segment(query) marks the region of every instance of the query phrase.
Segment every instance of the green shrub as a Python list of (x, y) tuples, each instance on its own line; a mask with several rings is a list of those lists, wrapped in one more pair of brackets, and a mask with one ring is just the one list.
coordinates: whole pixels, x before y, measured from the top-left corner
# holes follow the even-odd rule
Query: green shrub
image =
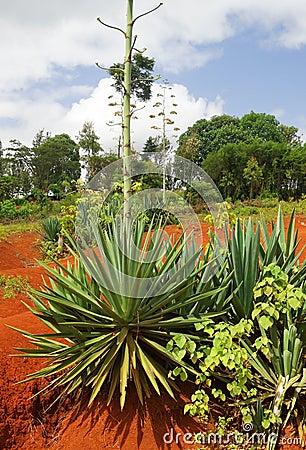
[(1, 203), (0, 204), (0, 218), (7, 219), (14, 219), (16, 218), (18, 214), (18, 210), (16, 209), (16, 205), (14, 201), (15, 200), (6, 200)]
[(10, 200), (6, 200), (0, 203), (0, 219), (10, 220), (19, 219), (24, 219), (36, 217), (40, 214), (40, 209), (39, 205), (33, 204), (27, 201), (22, 202), (19, 200), (12, 199)]

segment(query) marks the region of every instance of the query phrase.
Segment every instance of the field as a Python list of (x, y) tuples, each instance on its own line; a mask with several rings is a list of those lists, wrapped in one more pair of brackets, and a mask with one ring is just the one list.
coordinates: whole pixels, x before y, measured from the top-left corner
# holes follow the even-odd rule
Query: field
[[(218, 448), (211, 443), (208, 447), (191, 445), (184, 434), (202, 432), (201, 424), (183, 413), (183, 407), (195, 387), (186, 383), (182, 385), (183, 394), (176, 403), (164, 392), (160, 397), (154, 396), (146, 402), (145, 409), (141, 409), (135, 392), (130, 391), (124, 412), (120, 413), (118, 396), (116, 396), (110, 406), (106, 407), (106, 391), (88, 408), (72, 409), (68, 402), (47, 409), (52, 401), (51, 397), (41, 395), (31, 398), (35, 393), (45, 385), (45, 380), (23, 384), (16, 384), (28, 374), (37, 370), (44, 364), (37, 359), (31, 360), (23, 357), (17, 358), (10, 356), (16, 352), (14, 348), (27, 347), (27, 339), (6, 325), (33, 332), (44, 332), (44, 326), (24, 305), (21, 301), (30, 302), (24, 293), (14, 292), (10, 298), (2, 298), (0, 302), (0, 345), (1, 357), (0, 374), (1, 378), (0, 393), (0, 448), (4, 450), (49, 450), (117, 449), (130, 450), (138, 448), (142, 450)], [(35, 232), (12, 233), (7, 239), (0, 242), (0, 276), (11, 277), (26, 276), (31, 286), (39, 288), (44, 271), (35, 260), (40, 258), (39, 250), (35, 244), (38, 236)], [(296, 223), (301, 241), (300, 247), (306, 243), (306, 219), (302, 216), (297, 216)], [(294, 444), (291, 426), (286, 429), (287, 444), (280, 447), (284, 450), (302, 447)], [(208, 226), (203, 224), (203, 234), (207, 240)], [(220, 406), (216, 405), (213, 414), (218, 415)], [(213, 429), (215, 417), (211, 416), (211, 429)], [(169, 231), (178, 232), (176, 227)]]

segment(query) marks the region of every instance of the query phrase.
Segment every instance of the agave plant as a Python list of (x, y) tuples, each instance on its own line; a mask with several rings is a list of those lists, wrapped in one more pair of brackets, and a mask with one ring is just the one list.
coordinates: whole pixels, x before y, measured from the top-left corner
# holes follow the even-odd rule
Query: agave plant
[(48, 217), (43, 220), (41, 225), (42, 231), (39, 231), (39, 232), (45, 241), (49, 241), (56, 242), (58, 238), (61, 231), (61, 224), (58, 218), (54, 217)]
[(257, 224), (250, 217), (246, 223), (242, 222), (238, 219), (230, 233), (227, 233), (227, 239), (228, 253), (226, 258), (227, 262), (227, 271), (232, 274), (231, 292), (233, 293), (233, 307), (234, 313), (238, 321), (242, 318), (250, 318), (254, 307), (253, 291), (257, 282), (262, 276), (263, 268), (272, 263), (279, 266), (289, 277), (290, 283), (297, 286), (303, 286), (306, 279), (306, 262), (300, 267), (299, 260), (304, 248), (297, 251), (298, 243), (298, 232), (295, 228), (294, 213), (290, 219), (287, 232), (285, 232), (284, 217), (279, 209), (276, 225), (272, 225), (272, 230), (270, 233), (263, 216)]
[[(120, 390), (120, 406), (124, 407), (129, 379), (133, 381), (142, 404), (145, 396), (150, 396), (151, 386), (158, 394), (162, 385), (172, 397), (178, 385), (167, 376), (170, 367), (182, 366), (192, 374), (195, 370), (187, 364), (177, 360), (166, 348), (167, 342), (177, 334), (183, 334), (197, 340), (194, 324), (202, 321), (204, 317), (212, 317), (222, 313), (208, 312), (213, 297), (218, 295), (222, 288), (210, 288), (208, 281), (202, 281), (208, 263), (185, 237), (175, 243), (167, 242), (161, 257), (155, 257), (163, 241), (159, 238), (155, 247), (151, 240), (152, 228), (145, 234), (145, 224), (136, 220), (136, 226), (131, 229), (129, 235), (122, 235), (122, 228), (118, 229), (118, 222), (113, 222), (107, 230), (95, 226), (94, 232), (97, 239), (97, 248), (80, 249), (81, 258), (74, 252), (75, 262), (65, 267), (58, 262), (56, 270), (45, 265), (49, 278), (40, 291), (34, 290), (31, 296), (34, 306), (29, 308), (39, 319), (51, 329), (51, 333), (37, 335), (21, 331), (37, 348), (20, 349), (22, 356), (47, 358), (46, 367), (28, 376), (25, 381), (51, 376), (50, 389), (62, 387), (60, 395), (81, 392), (86, 386), (90, 391), (89, 405), (97, 397), (104, 384), (108, 383), (108, 404), (112, 400), (115, 390)], [(116, 239), (122, 237), (125, 249), (138, 248), (140, 257), (136, 260), (120, 248)], [(140, 283), (153, 279), (146, 292), (140, 290)], [(109, 271), (105, 265), (105, 259), (99, 258), (103, 254), (114, 267)], [(201, 281), (204, 287), (199, 293), (198, 286)], [(122, 286), (126, 278), (127, 284)]]
[[(303, 359), (305, 356), (305, 350), (296, 327), (290, 324), (289, 328), (282, 330), (277, 330), (276, 326), (272, 327), (264, 334), (268, 339), (267, 351), (263, 354), (259, 355), (255, 346), (248, 340), (243, 341), (242, 344), (246, 349), (249, 355), (249, 360), (255, 371), (253, 382), (263, 393), (264, 398), (272, 398), (269, 408), (273, 415), (274, 419), (270, 429), (273, 435), (269, 434), (269, 439), (267, 445), (267, 449), (272, 450), (275, 448), (277, 441), (276, 437), (279, 435), (281, 424), (284, 428), (296, 406), (297, 400), (300, 395), (306, 392), (306, 369)], [(281, 418), (284, 411), (284, 404), (287, 408), (287, 413), (284, 420)], [(270, 436), (274, 436), (272, 440)]]

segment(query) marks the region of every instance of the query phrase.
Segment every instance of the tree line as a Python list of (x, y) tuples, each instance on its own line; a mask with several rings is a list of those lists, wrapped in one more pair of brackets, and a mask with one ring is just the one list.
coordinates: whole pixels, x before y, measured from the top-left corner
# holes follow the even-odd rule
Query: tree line
[(252, 111), (240, 118), (227, 115), (216, 116), (209, 119), (200, 119), (180, 136), (177, 154), (191, 160), (200, 165), (209, 174), (220, 190), (223, 196), (233, 201), (253, 198), (274, 196), (280, 199), (299, 198), (306, 193), (306, 144), (301, 140), (296, 127), (282, 124), (272, 115)]
[[(227, 115), (215, 116), (210, 119), (200, 119), (179, 136), (177, 154), (191, 160), (202, 167), (212, 178), (224, 197), (233, 201), (272, 196), (286, 200), (290, 198), (299, 199), (306, 191), (306, 144), (301, 140), (296, 127), (283, 125), (273, 115), (251, 112), (240, 118)], [(80, 178), (82, 168), (87, 181), (107, 165), (119, 158), (117, 153), (106, 153), (101, 146), (99, 137), (96, 133), (92, 122), (85, 122), (81, 130), (75, 140), (65, 133), (53, 136), (41, 129), (36, 135), (30, 148), (14, 138), (6, 149), (0, 145), (0, 201), (16, 197), (22, 197), (39, 192), (45, 194), (49, 193), (59, 198), (71, 189), (71, 183)], [(160, 152), (163, 148), (162, 141), (166, 136), (149, 136), (141, 152)], [(160, 181), (154, 175), (148, 184), (160, 187)]]
[(41, 130), (37, 133), (29, 147), (14, 139), (10, 141), (9, 146), (4, 149), (0, 142), (0, 202), (15, 197), (22, 197), (49, 193), (56, 198), (62, 197), (65, 193), (73, 188), (73, 182), (81, 178), (81, 168), (88, 181), (103, 167), (117, 159), (115, 155), (105, 153), (101, 146), (97, 135), (91, 122), (86, 122), (75, 140), (65, 133), (56, 135), (52, 137), (49, 132)]

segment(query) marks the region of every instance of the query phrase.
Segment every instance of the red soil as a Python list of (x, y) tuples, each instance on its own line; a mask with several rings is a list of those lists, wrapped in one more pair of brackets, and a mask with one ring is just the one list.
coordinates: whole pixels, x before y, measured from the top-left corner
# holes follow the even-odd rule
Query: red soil
[[(195, 387), (184, 385), (185, 396), (181, 396), (175, 402), (164, 392), (160, 397), (154, 396), (146, 401), (145, 409), (140, 408), (134, 391), (130, 390), (126, 406), (122, 414), (118, 406), (118, 398), (107, 408), (104, 391), (92, 408), (81, 407), (76, 410), (66, 404), (46, 410), (51, 401), (50, 395), (30, 397), (47, 384), (45, 380), (21, 384), (15, 384), (43, 366), (43, 361), (24, 358), (14, 358), (10, 355), (17, 353), (14, 349), (28, 346), (27, 340), (23, 335), (8, 327), (7, 325), (32, 332), (39, 333), (45, 330), (44, 326), (21, 302), (21, 300), (29, 302), (23, 294), (10, 299), (2, 299), (0, 294), (0, 430), (0, 450), (82, 450), (121, 449), (125, 450), (194, 449), (200, 447), (189, 444), (190, 435), (185, 436), (187, 443), (184, 443), (183, 434), (200, 432), (200, 426), (194, 420), (183, 414), (183, 406), (189, 399), (186, 390), (193, 391)], [(34, 260), (40, 256), (35, 242), (38, 237), (35, 233), (25, 233), (21, 236), (13, 235), (5, 242), (0, 242), (0, 274), (27, 276), (31, 285), (38, 288), (42, 283), (41, 276), (44, 271)], [(306, 244), (306, 219), (297, 218), (297, 224), (302, 241)], [(172, 428), (178, 443), (166, 444), (163, 439), (164, 433), (171, 432)], [(283, 446), (282, 449), (297, 449), (302, 447), (293, 444)], [(203, 235), (207, 240), (207, 226), (203, 226)], [(180, 233), (178, 229), (171, 227), (168, 232)], [(287, 429), (286, 435), (290, 436), (290, 429)], [(207, 448), (214, 448), (211, 443)]]

